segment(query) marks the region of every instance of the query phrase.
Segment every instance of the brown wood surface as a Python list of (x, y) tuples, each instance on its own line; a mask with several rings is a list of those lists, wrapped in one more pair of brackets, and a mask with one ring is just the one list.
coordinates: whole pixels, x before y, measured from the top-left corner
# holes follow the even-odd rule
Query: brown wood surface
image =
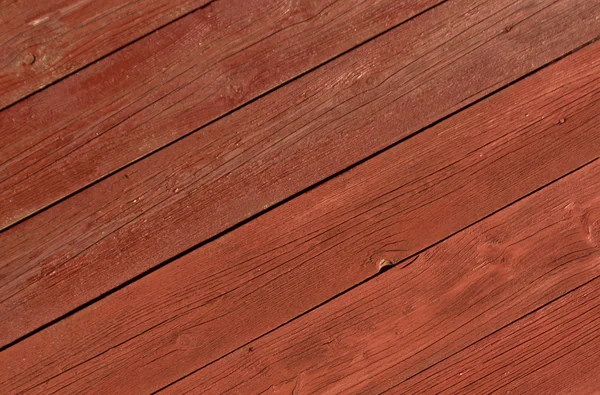
[[(390, 393), (463, 393), (488, 394), (492, 393), (529, 394), (592, 394), (600, 392), (600, 279), (596, 279), (567, 295), (459, 352), (391, 389)], [(600, 208), (590, 213), (595, 216), (590, 224), (595, 227), (593, 237), (597, 246), (600, 241)]]
[[(600, 151), (600, 131), (597, 127), (600, 59), (600, 44), (593, 44), (462, 112), (154, 272), (90, 306), (20, 342), (0, 354), (0, 383), (13, 392), (30, 387), (40, 392), (62, 389), (72, 392), (93, 388), (101, 393), (116, 387), (131, 392), (154, 390), (198, 369), (377, 273), (382, 258), (397, 263), (597, 157)], [(545, 223), (562, 214), (569, 226), (575, 226), (574, 213), (587, 212), (591, 203), (584, 199), (598, 195), (598, 179), (580, 175), (595, 172), (598, 164), (551, 191), (578, 190), (577, 199), (568, 210), (553, 211), (557, 199), (535, 198), (549, 206), (534, 217), (502, 214), (507, 228), (532, 218)], [(566, 265), (569, 276), (555, 278), (547, 284), (563, 291), (592, 272), (600, 270), (596, 262), (581, 256), (578, 265)], [(453, 270), (439, 268), (446, 260), (424, 260), (423, 255), (415, 262), (404, 262), (390, 273), (404, 273), (429, 262), (431, 271), (442, 274), (423, 284), (436, 289)], [(483, 244), (483, 258), (498, 254), (514, 240), (524, 238), (522, 233), (508, 234), (494, 243), (490, 237)], [(555, 236), (574, 249), (586, 241), (565, 225)], [(485, 282), (488, 273), (501, 279), (520, 278), (512, 271), (503, 272), (491, 264), (476, 277)], [(547, 268), (541, 263), (561, 264), (553, 259), (559, 250), (550, 248), (551, 253), (523, 273), (532, 276)], [(524, 239), (523, 243), (545, 249), (561, 243)], [(462, 268), (451, 277), (456, 280), (471, 269)], [(523, 303), (538, 303), (539, 299), (524, 299)], [(452, 253), (463, 250), (455, 246)]]
[[(2, 267), (0, 271), (2, 299), (0, 306), (0, 344), (6, 344), (146, 270), (170, 258), (304, 188), (386, 146), (595, 37), (599, 30), (599, 1), (497, 1), (478, 4), (463, 0), (448, 2), (298, 80), (214, 124), (128, 168), (0, 235)], [(568, 140), (575, 134), (559, 135), (549, 143), (563, 159), (547, 170), (521, 168), (529, 174), (504, 203), (597, 155), (595, 130), (570, 124), (582, 133), (578, 141)], [(352, 284), (374, 270), (367, 265), (357, 274), (346, 274)], [(525, 163), (535, 159), (554, 160), (529, 150)], [(582, 154), (572, 158), (567, 153), (582, 149)], [(420, 171), (432, 168), (429, 159)], [(227, 252), (222, 259), (232, 262)]]
[[(527, 198), (421, 254), (407, 266), (394, 268), (320, 308), (240, 349), (168, 388), (167, 393), (180, 394), (190, 391), (198, 393), (377, 393), (394, 388), (393, 393), (417, 393), (428, 388), (434, 394), (458, 381), (463, 368), (457, 361), (442, 372), (448, 375), (433, 379), (436, 388), (393, 387), (416, 373), (455, 353), (526, 314), (600, 275), (600, 162), (597, 161), (540, 192)], [(551, 354), (555, 357), (570, 350), (577, 353), (575, 346), (598, 335), (598, 310), (592, 314), (593, 322), (586, 322), (576, 314), (584, 312), (569, 303), (561, 313), (564, 320), (570, 320), (571, 333), (550, 333), (546, 343), (541, 337), (549, 322), (556, 318), (550, 313), (538, 317), (533, 324), (541, 326), (542, 331), (528, 330), (513, 339), (495, 336), (502, 344), (530, 340), (536, 341), (535, 350), (516, 350), (502, 354), (503, 349), (484, 347), (475, 357), (467, 348), (469, 357), (478, 358), (470, 367), (474, 375), (483, 374), (494, 362), (495, 351), (512, 368), (469, 388), (455, 388), (451, 393), (491, 393), (505, 382), (510, 393), (525, 381), (520, 375), (532, 374)], [(551, 343), (561, 336), (569, 336), (558, 348)], [(598, 300), (598, 288), (590, 298)]]
[(344, 0), (293, 1), (285, 0), (221, 0), (128, 47), (58, 85), (36, 95), (0, 114), (0, 201), (0, 230), (136, 160), (189, 133), (261, 94), (372, 37), (441, 2), (441, 0)]
[(183, 0), (179, 1), (165, 0), (5, 0), (0, 3), (0, 110), (24, 97), (118, 49), (174, 20), (207, 4), (211, 0)]

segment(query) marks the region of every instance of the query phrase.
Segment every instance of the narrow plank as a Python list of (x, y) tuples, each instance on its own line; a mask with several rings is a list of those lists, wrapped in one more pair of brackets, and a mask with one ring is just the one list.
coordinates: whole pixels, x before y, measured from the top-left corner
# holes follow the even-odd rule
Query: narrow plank
[(442, 0), (361, 0), (341, 1), (331, 0), (303, 1), (275, 0), (222, 0), (194, 13), (53, 87), (0, 114), (0, 198), (4, 203), (0, 208), (0, 230), (136, 160), (193, 131), (265, 92), (435, 5)]
[[(600, 42), (574, 54), (316, 188), (271, 211), (5, 350), (0, 356), (0, 383), (11, 392), (31, 386), (40, 391), (52, 391), (64, 387), (73, 393), (91, 387), (101, 392), (117, 385), (126, 392), (152, 391), (205, 365), (377, 273), (381, 258), (397, 263), (600, 155), (600, 131), (598, 127)], [(499, 243), (494, 253), (505, 244)]]
[(100, 1), (84, 0), (15, 0), (0, 2), (0, 89), (0, 110), (36, 91), (155, 30), (190, 12), (208, 4), (211, 0), (104, 0)]
[[(0, 323), (0, 345), (10, 342), (141, 273), (193, 247), (224, 230), (402, 138), (585, 42), (600, 33), (600, 1), (516, 1), (508, 0), (477, 3), (459, 0), (445, 4), (314, 72), (136, 164), (1, 234), (0, 269), (0, 315), (7, 318)], [(574, 160), (580, 165), (584, 155), (559, 165), (556, 170), (569, 169)], [(584, 151), (591, 155), (596, 144), (593, 140)]]
[[(406, 267), (392, 269), (318, 309), (248, 345), (168, 388), (167, 393), (180, 394), (192, 391), (199, 393), (262, 393), (267, 391), (286, 393), (380, 393), (436, 362), (456, 352), (578, 286), (600, 275), (600, 163), (595, 162), (565, 179), (468, 229), (420, 255)], [(480, 393), (491, 393), (493, 383), (487, 378), (481, 382)], [(423, 393), (407, 388), (395, 388), (394, 393)], [(486, 349), (482, 358), (488, 358), (493, 350)], [(452, 382), (438, 382), (442, 387)], [(522, 362), (526, 356), (518, 354)], [(478, 369), (484, 369), (479, 360)]]
[[(515, 394), (547, 393), (558, 394), (591, 394), (600, 392), (600, 279), (596, 279), (562, 298), (465, 349), (440, 363), (393, 388), (390, 392), (401, 393), (489, 393), (499, 392)], [(600, 218), (596, 210), (594, 227), (597, 233)], [(600, 233), (593, 235), (598, 243)]]

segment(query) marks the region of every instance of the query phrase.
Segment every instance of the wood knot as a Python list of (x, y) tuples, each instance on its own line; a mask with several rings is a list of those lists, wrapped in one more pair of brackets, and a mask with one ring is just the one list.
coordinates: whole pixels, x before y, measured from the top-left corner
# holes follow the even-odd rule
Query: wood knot
[(239, 100), (243, 98), (244, 94), (244, 88), (242, 85), (238, 84), (231, 84), (226, 88), (227, 96), (231, 99), (235, 100)]
[(508, 33), (509, 32), (511, 31), (512, 27), (513, 26), (509, 25), (504, 28), (504, 32)]
[[(303, 22), (314, 17), (319, 14), (320, 8), (320, 2), (312, 0), (290, 0), (284, 9), (285, 13), (289, 16), (290, 21), (295, 22)], [(330, 12), (324, 9), (325, 13), (320, 15), (326, 16)]]
[(389, 269), (395, 265), (390, 261), (386, 259), (382, 259), (378, 261), (377, 265), (377, 269), (379, 273), (383, 272)]
[(192, 340), (190, 335), (185, 334), (178, 336), (177, 342), (179, 345), (180, 346), (185, 349), (190, 347)]
[(366, 85), (370, 88), (374, 88), (381, 84), (383, 81), (384, 80), (382, 75), (371, 75), (367, 77), (366, 81)]
[(24, 63), (28, 65), (33, 65), (36, 61), (36, 57), (34, 54), (30, 53), (29, 53), (25, 55), (24, 59)]
[(583, 216), (582, 221), (588, 239), (592, 246), (600, 246), (600, 209), (596, 208), (593, 208), (586, 211)]

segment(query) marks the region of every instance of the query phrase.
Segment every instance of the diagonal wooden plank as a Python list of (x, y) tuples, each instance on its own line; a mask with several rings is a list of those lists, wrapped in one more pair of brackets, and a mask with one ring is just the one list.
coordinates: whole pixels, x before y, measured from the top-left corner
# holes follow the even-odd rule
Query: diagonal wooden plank
[(600, 1), (480, 1), (456, 0), (443, 5), (327, 65), (210, 126), (124, 170), (56, 206), (0, 234), (0, 292), (3, 296), (0, 305), (0, 344), (5, 345), (152, 268), (192, 248), (244, 220), (413, 133), (423, 127), (552, 60), (600, 33)]
[(0, 114), (0, 198), (4, 203), (0, 208), (0, 229), (8, 226), (187, 134), (289, 80), (437, 4), (443, 0), (354, 0), (348, 1), (330, 0), (306, 1), (270, 0), (264, 1), (222, 0), (194, 13), (80, 73)]
[[(259, 393), (271, 391), (285, 393), (383, 393), (436, 393), (453, 382), (444, 376), (436, 388), (393, 387), (394, 385), (543, 305), (600, 275), (600, 165), (597, 161), (544, 190), (502, 211), (421, 254), (407, 266), (393, 269), (314, 311), (246, 346), (168, 388), (166, 393)], [(496, 388), (491, 378), (485, 378), (478, 387), (456, 388), (450, 393), (492, 393)], [(494, 350), (486, 348), (479, 357), (487, 359)], [(597, 323), (591, 323), (581, 332), (587, 332)], [(557, 350), (546, 343), (547, 352)], [(486, 369), (479, 359), (477, 369)], [(507, 387), (512, 391), (517, 382)]]
[(210, 3), (210, 0), (104, 0), (100, 1), (86, 0), (15, 0), (0, 2), (0, 110), (60, 79), (173, 21)]
[[(463, 350), (391, 389), (390, 393), (457, 393), (467, 391), (471, 393), (491, 393), (500, 391), (513, 394), (523, 393), (582, 394), (600, 392), (600, 279), (596, 279), (576, 290)], [(596, 208), (593, 220), (588, 219), (596, 233), (589, 236), (600, 240), (598, 229), (600, 217)]]
[[(0, 384), (12, 392), (31, 386), (42, 392), (64, 387), (73, 392), (93, 386), (98, 392), (118, 386), (129, 392), (152, 391), (211, 362), (349, 288), (377, 274), (382, 258), (396, 264), (596, 157), (600, 154), (600, 131), (597, 126), (600, 92), (598, 84), (600, 44), (594, 44), (543, 70), (252, 221), (5, 350), (0, 356)], [(504, 244), (495, 244), (496, 252)]]

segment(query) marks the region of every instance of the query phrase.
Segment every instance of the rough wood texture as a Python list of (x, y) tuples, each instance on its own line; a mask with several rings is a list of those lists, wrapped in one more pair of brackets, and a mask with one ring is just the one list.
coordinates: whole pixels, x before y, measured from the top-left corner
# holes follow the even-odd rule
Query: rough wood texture
[[(30, 386), (43, 392), (64, 388), (71, 392), (93, 388), (100, 392), (118, 386), (126, 392), (144, 392), (159, 388), (237, 348), (376, 273), (382, 258), (397, 263), (597, 156), (600, 151), (600, 131), (597, 127), (599, 90), (598, 86), (600, 43), (584, 49), (426, 131), (342, 175), (277, 208), (6, 350), (0, 356), (0, 380), (11, 392)], [(487, 245), (484, 256), (496, 254), (513, 240), (507, 234), (506, 239)], [(597, 193), (598, 184), (588, 183), (580, 196)], [(572, 211), (588, 209), (584, 204), (561, 212), (570, 219)], [(493, 265), (481, 272), (483, 277), (496, 272)], [(588, 266), (583, 259), (576, 269), (584, 271)], [(404, 270), (419, 266), (419, 260)], [(550, 221), (554, 216), (539, 214)], [(575, 275), (562, 285), (578, 279)]]
[[(466, 230), (419, 256), (407, 266), (391, 270), (318, 309), (246, 346), (169, 388), (167, 393), (180, 394), (190, 391), (203, 394), (232, 393), (381, 393), (426, 368), (464, 348), (548, 302), (600, 275), (600, 163), (596, 162), (540, 192)], [(536, 368), (535, 360), (526, 360), (529, 355), (518, 353), (520, 370), (530, 372)], [(463, 389), (463, 393), (476, 389), (488, 394), (495, 388), (493, 379), (487, 378), (479, 388)], [(576, 329), (580, 336), (593, 337), (596, 323), (592, 322)], [(550, 344), (537, 343), (546, 350), (535, 357), (541, 359), (557, 349)], [(485, 348), (480, 358), (489, 361), (495, 349)], [(404, 386), (393, 393), (423, 393)], [(477, 364), (478, 373), (484, 374), (487, 367), (480, 359)], [(453, 382), (442, 377), (438, 382), (442, 387)], [(520, 382), (514, 375), (509, 389), (516, 387)], [(573, 336), (572, 343), (584, 340)], [(569, 351), (566, 344), (559, 352)], [(427, 393), (440, 393), (437, 388)]]
[[(514, 394), (594, 394), (600, 392), (600, 280), (596, 279), (560, 299), (465, 349), (393, 388), (391, 393), (461, 393), (486, 394), (498, 392)], [(599, 212), (596, 208), (592, 224), (598, 232), (600, 221)], [(596, 243), (600, 242), (600, 232), (593, 236)]]
[(167, 0), (9, 0), (0, 2), (0, 110), (16, 101), (77, 70), (168, 23), (187, 13), (206, 5), (210, 0), (184, 0), (175, 2)]
[(0, 114), (0, 201), (0, 230), (104, 176), (196, 129), (265, 92), (436, 4), (442, 0), (344, 0), (293, 1), (285, 0), (221, 0), (175, 23), (61, 83)]
[[(4, 296), (0, 306), (0, 344), (6, 344), (125, 281), (374, 152), (579, 45), (598, 34), (600, 7), (599, 1), (516, 1), (473, 2), (460, 0), (447, 3), (406, 24), (234, 114), (120, 172), (106, 180), (0, 235), (1, 253), (0, 290)], [(596, 152), (594, 133), (581, 136), (583, 154), (577, 158), (566, 158), (548, 173), (555, 177)], [(580, 148), (563, 140), (557, 151)], [(535, 152), (528, 159), (539, 158)]]

